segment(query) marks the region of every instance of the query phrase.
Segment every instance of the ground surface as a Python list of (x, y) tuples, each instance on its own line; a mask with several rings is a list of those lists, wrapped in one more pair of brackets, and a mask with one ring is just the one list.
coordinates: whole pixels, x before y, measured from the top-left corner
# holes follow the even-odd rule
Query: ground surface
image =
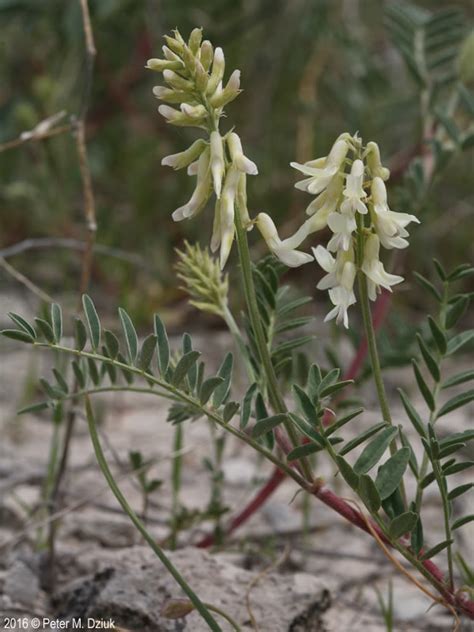
[[(3, 616), (112, 618), (125, 629), (144, 631), (179, 630), (198, 632), (207, 628), (195, 613), (177, 621), (165, 621), (159, 613), (166, 600), (181, 597), (180, 591), (133, 529), (127, 517), (121, 514), (96, 465), (83, 416), (79, 416), (68, 477), (62, 502), (65, 509), (58, 531), (55, 600), (49, 601), (41, 583), (45, 554), (33, 551), (39, 533), (30, 512), (38, 507), (52, 428), (47, 418), (30, 415), (15, 419), (15, 408), (34, 395), (24, 393), (25, 369), (36, 375), (47, 374), (49, 361), (44, 354), (32, 356), (17, 344), (2, 340), (0, 376), (0, 612)], [(442, 631), (452, 629), (452, 620), (439, 606), (427, 612), (430, 602), (395, 571), (374, 542), (313, 499), (308, 503), (306, 534), (301, 536), (303, 498), (289, 481), (283, 484), (258, 514), (253, 516), (221, 549), (208, 552), (189, 546), (212, 528), (210, 521), (197, 524), (179, 536), (178, 550), (169, 555), (201, 598), (229, 612), (245, 630), (257, 629), (263, 632), (345, 631), (360, 630), (375, 632), (385, 630), (375, 592), (376, 587), (386, 596), (390, 579), (394, 583), (396, 631)], [(127, 454), (131, 448), (158, 460), (152, 474), (164, 481), (149, 507), (149, 529), (161, 541), (169, 536), (171, 445), (174, 428), (165, 422), (166, 405), (158, 399), (130, 393), (103, 397), (97, 403), (102, 417), (101, 432), (112, 466), (129, 501), (140, 512), (141, 496), (134, 480), (126, 474)], [(210, 429), (205, 421), (185, 425), (183, 484), (179, 502), (189, 510), (203, 510), (209, 502), (209, 473), (202, 460), (209, 455)], [(233, 510), (243, 506), (272, 469), (234, 439), (227, 440), (224, 463), (225, 503)], [(425, 514), (426, 540), (441, 539), (442, 525), (439, 502), (435, 489), (428, 487)], [(196, 337), (195, 347), (210, 350), (210, 363), (220, 360), (230, 341), (214, 335), (212, 339)], [(322, 458), (316, 469), (331, 487), (346, 495), (350, 494), (334, 477), (334, 468)], [(449, 416), (444, 423), (450, 431), (468, 428), (471, 409)], [(359, 425), (369, 425), (379, 420), (372, 392), (368, 388), (365, 394), (367, 411)], [(463, 528), (461, 547), (472, 563), (474, 532), (469, 525)], [(401, 381), (413, 393), (411, 373), (403, 370), (389, 376), (389, 390)], [(27, 315), (32, 306), (11, 298), (2, 302), (2, 314), (11, 309)], [(394, 396), (395, 422), (410, 428)], [(474, 629), (470, 624), (463, 624), (464, 631)], [(224, 621), (223, 630), (232, 629)]]

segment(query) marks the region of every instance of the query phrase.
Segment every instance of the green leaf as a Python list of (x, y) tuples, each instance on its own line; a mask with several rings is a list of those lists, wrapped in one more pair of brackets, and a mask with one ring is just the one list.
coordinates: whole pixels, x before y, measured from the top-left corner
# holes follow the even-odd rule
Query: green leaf
[(169, 342), (165, 326), (158, 314), (154, 314), (154, 331), (158, 341), (158, 363), (161, 376), (165, 378), (168, 369), (170, 356)]
[(474, 461), (468, 461), (459, 463), (454, 463), (449, 466), (444, 465), (442, 469), (444, 474), (442, 475), (447, 476), (458, 473), (467, 469), (468, 469), (474, 465)]
[(90, 376), (94, 385), (98, 386), (100, 382), (100, 378), (96, 363), (95, 362), (92, 358), (87, 358), (87, 362)]
[(51, 306), (51, 320), (54, 337), (56, 343), (59, 344), (61, 340), (63, 331), (62, 311), (60, 305), (54, 302)]
[(245, 429), (247, 425), (250, 418), (252, 403), (257, 387), (257, 383), (253, 383), (248, 389), (244, 397), (242, 404), (240, 418), (240, 428)]
[(472, 515), (465, 516), (457, 520), (452, 524), (451, 529), (454, 530), (459, 528), (472, 521), (474, 521), (474, 514), (470, 514)]
[(420, 334), (416, 333), (417, 340), (420, 350), (422, 357), (435, 382), (439, 382), (440, 378), (440, 371), (438, 363), (427, 346)]
[(216, 388), (213, 394), (213, 404), (217, 407), (224, 403), (230, 391), (233, 367), (233, 353), (227, 353), (218, 371), (217, 376), (222, 378), (223, 380), (222, 384)]
[(86, 317), (91, 344), (93, 349), (96, 350), (100, 347), (101, 333), (101, 324), (94, 304), (91, 298), (85, 293), (82, 298), (83, 309)]
[(459, 334), (451, 338), (448, 343), (447, 350), (447, 355), (451, 355), (456, 352), (460, 349), (466, 344), (470, 342), (474, 337), (474, 329), (470, 329)]
[(323, 398), (333, 394), (345, 388), (345, 387), (354, 383), (354, 380), (344, 380), (328, 386), (320, 391), (321, 398)]
[(104, 332), (105, 344), (110, 357), (114, 360), (118, 354), (120, 349), (120, 345), (118, 340), (116, 336), (110, 331), (106, 329)]
[(430, 281), (420, 274), (414, 271), (414, 275), (417, 280), (425, 289), (431, 293), (438, 302), (442, 302), (442, 297), (440, 293)]
[(154, 334), (149, 334), (143, 342), (138, 361), (138, 367), (144, 371), (147, 371), (149, 368), (156, 348), (157, 338)]
[(130, 363), (134, 365), (136, 363), (138, 351), (138, 337), (135, 328), (131, 319), (127, 312), (123, 308), (119, 308), (118, 312), (124, 333), (126, 341), (128, 356)]
[(432, 317), (428, 315), (428, 321), (431, 332), (434, 340), (439, 350), (442, 355), (446, 354), (447, 350), (447, 340), (445, 334), (440, 327)]
[(5, 329), (1, 331), (2, 335), (8, 338), (26, 343), (34, 343), (34, 338), (25, 331), (21, 330), (11, 329)]
[[(458, 266), (448, 275), (448, 280), (452, 282), (457, 280), (463, 277), (467, 271), (469, 275), (474, 273), (474, 267), (467, 263)], [(474, 107), (474, 100), (473, 105)], [(474, 110), (473, 113), (474, 116)]]
[(297, 447), (290, 451), (287, 455), (287, 459), (289, 462), (298, 460), (304, 458), (322, 450), (322, 447), (318, 444), (314, 444), (308, 443)]
[(427, 551), (421, 555), (420, 559), (424, 561), (429, 559), (433, 557), (439, 553), (455, 541), (453, 539), (449, 539), (441, 542)]
[(319, 366), (315, 364), (312, 364), (308, 372), (307, 387), (307, 392), (312, 402), (319, 397), (319, 389), (322, 379), (321, 371)]
[(338, 467), (339, 471), (346, 482), (353, 490), (357, 491), (359, 487), (359, 476), (355, 472), (348, 462), (341, 456), (337, 456), (335, 460)]
[(446, 380), (442, 385), (442, 389), (444, 389), (461, 384), (474, 379), (474, 370), (470, 369), (459, 373)]
[(381, 499), (376, 486), (372, 479), (366, 474), (362, 474), (359, 478), (358, 492), (361, 498), (366, 505), (372, 512), (376, 512), (380, 509), (381, 505)]
[(423, 527), (421, 518), (418, 514), (418, 518), (415, 526), (411, 533), (411, 546), (415, 554), (418, 556), (423, 547), (424, 541)]
[(460, 432), (456, 433), (452, 433), (440, 441), (440, 447), (443, 448), (454, 443), (465, 442), (470, 441), (474, 439), (474, 430), (467, 430)]
[(237, 402), (232, 402), (232, 401), (226, 403), (222, 414), (224, 422), (227, 423), (231, 420), (238, 411), (240, 406)]
[[(129, 384), (133, 383), (134, 377), (133, 373), (125, 368), (120, 366), (120, 370), (122, 374), (127, 382)], [(121, 352), (117, 355), (117, 361), (121, 363), (121, 364), (128, 365), (127, 361)]]
[(445, 458), (450, 455), (465, 447), (467, 443), (461, 442), (457, 443), (451, 444), (450, 445), (440, 450), (438, 458), (441, 459)]
[(448, 309), (446, 315), (446, 328), (449, 329), (455, 326), (460, 318), (464, 313), (468, 306), (470, 301), (467, 296), (462, 296), (453, 303)]
[(35, 413), (44, 410), (49, 407), (49, 403), (47, 402), (40, 402), (30, 405), (29, 405), (18, 410), (16, 414), (20, 415), (28, 413)]
[(319, 391), (320, 393), (330, 385), (333, 385), (339, 379), (340, 375), (340, 368), (334, 368), (328, 371), (321, 381), (319, 387)]
[(288, 353), (299, 347), (307, 345), (314, 340), (314, 336), (303, 336), (284, 342), (279, 345), (274, 349), (272, 354), (272, 358), (280, 354), (284, 353)]
[(86, 345), (87, 339), (87, 332), (84, 324), (80, 318), (75, 318), (74, 322), (75, 342), (75, 346), (77, 350), (82, 351)]
[(420, 391), (428, 407), (433, 412), (435, 408), (435, 403), (433, 395), (431, 392), (422, 375), (416, 360), (412, 359), (412, 366), (414, 371), (417, 384)]
[(387, 427), (375, 437), (375, 439), (365, 446), (362, 452), (359, 456), (354, 465), (354, 471), (358, 474), (363, 474), (369, 471), (381, 458), (398, 431), (397, 428), (391, 427)]
[(309, 424), (297, 415), (293, 413), (289, 413), (290, 418), (298, 428), (305, 436), (314, 441), (318, 443), (323, 447), (326, 446), (324, 437), (318, 432)]
[(292, 388), (295, 400), (304, 416), (311, 426), (316, 426), (317, 422), (317, 412), (315, 407), (308, 396), (302, 388), (295, 383)]
[(13, 322), (20, 327), (20, 328), (31, 336), (31, 338), (36, 339), (36, 333), (34, 328), (21, 316), (13, 312), (9, 312), (8, 315)]
[(384, 500), (390, 496), (399, 487), (408, 464), (410, 457), (410, 451), (408, 447), (403, 447), (387, 460), (384, 464), (379, 467), (375, 483), (380, 495), (381, 499)]
[(44, 337), (49, 343), (53, 344), (55, 343), (55, 339), (53, 331), (50, 325), (46, 320), (39, 318), (35, 318), (34, 320)]
[(417, 523), (418, 519), (418, 515), (412, 511), (408, 511), (394, 518), (390, 523), (389, 530), (390, 534), (394, 539), (398, 539), (407, 533), (411, 533), (415, 527)]
[(72, 364), (72, 368), (75, 376), (75, 378), (80, 388), (83, 389), (85, 388), (86, 380), (83, 372), (79, 364), (75, 359), (71, 364)]
[(468, 391), (460, 394), (450, 399), (442, 406), (437, 415), (437, 419), (438, 418), (461, 407), (474, 400), (474, 388)]
[(447, 280), (447, 274), (442, 265), (436, 258), (433, 258), (433, 263), (440, 279), (443, 282)]
[(258, 438), (270, 431), (281, 424), (288, 419), (288, 415), (285, 413), (283, 414), (279, 414), (261, 419), (257, 421), (252, 431), (252, 435), (254, 438)]
[(417, 459), (414, 451), (410, 443), (400, 425), (399, 427), (399, 431), (402, 447), (409, 449), (409, 459), (408, 463), (415, 477), (418, 479), (419, 475), (419, 471)]
[(367, 440), (372, 436), (384, 428), (387, 428), (387, 424), (385, 422), (381, 422), (376, 424), (365, 431), (359, 434), (358, 436), (346, 443), (339, 453), (342, 457), (343, 456), (348, 453)]
[(40, 378), (39, 382), (42, 388), (47, 395), (53, 400), (62, 399), (64, 395), (62, 391), (57, 388), (50, 385), (48, 381), (43, 378)]
[(191, 351), (181, 357), (177, 364), (173, 374), (172, 380), (171, 382), (173, 386), (178, 387), (184, 379), (191, 368), (197, 361), (201, 354), (196, 351)]
[(430, 485), (435, 479), (435, 477), (434, 472), (431, 472), (425, 476), (420, 482), (420, 485), (421, 489), (424, 489)]
[(365, 410), (362, 408), (358, 408), (348, 413), (336, 421), (327, 428), (325, 432), (325, 436), (328, 437), (332, 434), (337, 430), (341, 428), (357, 416), (361, 414)]
[(55, 368), (53, 368), (53, 373), (55, 377), (58, 384), (58, 386), (64, 393), (66, 395), (68, 394), (69, 390), (68, 384), (60, 372)]
[(402, 389), (398, 389), (405, 411), (416, 431), (421, 437), (426, 437), (426, 432), (425, 427), (419, 415), (405, 394)]
[(214, 391), (218, 386), (224, 382), (224, 378), (217, 376), (213, 376), (215, 377), (211, 377), (204, 381), (200, 389), (199, 394), (200, 404), (205, 405), (206, 404)]
[(465, 493), (474, 487), (474, 483), (467, 483), (465, 484), (459, 485), (458, 487), (454, 488), (449, 492), (448, 496), (448, 500), (452, 501), (453, 500), (461, 495)]

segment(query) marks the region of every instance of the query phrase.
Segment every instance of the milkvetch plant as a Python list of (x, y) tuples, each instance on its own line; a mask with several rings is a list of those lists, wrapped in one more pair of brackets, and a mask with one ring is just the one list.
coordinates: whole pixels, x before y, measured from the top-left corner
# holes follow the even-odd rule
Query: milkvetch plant
[[(100, 467), (119, 503), (213, 631), (221, 629), (210, 611), (219, 611), (199, 599), (151, 536), (118, 488), (101, 448), (90, 397), (98, 393), (131, 390), (170, 400), (169, 422), (179, 424), (206, 417), (213, 428), (235, 436), (287, 474), (302, 489), (372, 536), (395, 564), (394, 553), (405, 559), (411, 569), (407, 575), (433, 599), (455, 615), (474, 619), (474, 604), (458, 584), (453, 563), (458, 529), (474, 519), (473, 515), (458, 515), (455, 500), (471, 490), (471, 483), (451, 484), (452, 477), (472, 466), (461, 454), (474, 431), (451, 432), (447, 426), (440, 429), (442, 417), (474, 400), (474, 390), (466, 388), (474, 377), (472, 370), (445, 377), (443, 363), (473, 339), (473, 331), (454, 331), (472, 296), (462, 291), (462, 280), (473, 274), (473, 267), (464, 264), (448, 272), (436, 261), (437, 283), (418, 275), (419, 282), (439, 304), (434, 318), (430, 316), (417, 337), (419, 353), (413, 360), (414, 379), (426, 406), (419, 411), (402, 390), (400, 394), (407, 420), (394, 420), (386, 393), (370, 305), (382, 288), (389, 290), (404, 280), (380, 260), (381, 250), (396, 250), (408, 247), (407, 224), (419, 222), (415, 215), (392, 211), (387, 200), (388, 169), (383, 166), (378, 145), (346, 132), (337, 138), (326, 157), (292, 165), (306, 176), (296, 187), (314, 196), (307, 209), (308, 218), (292, 236), (282, 240), (269, 213), (258, 213), (253, 220), (247, 207), (246, 176), (258, 174), (256, 166), (245, 154), (235, 130), (220, 131), (225, 106), (240, 94), (240, 72), (234, 71), (226, 81), (224, 53), (202, 37), (201, 29), (193, 30), (187, 42), (177, 31), (166, 39), (162, 59), (149, 59), (148, 68), (162, 73), (166, 85), (154, 89), (155, 96), (167, 103), (158, 109), (171, 125), (196, 127), (206, 133), (185, 150), (162, 159), (165, 166), (187, 169), (196, 186), (188, 202), (173, 212), (175, 222), (196, 217), (213, 197), (214, 225), (209, 248), (220, 253), (218, 266), (206, 250), (188, 244), (179, 253), (178, 276), (196, 308), (222, 318), (231, 332), (249, 378), (243, 398), (233, 391), (234, 356), (227, 353), (216, 373), (209, 373), (189, 334), (184, 333), (181, 346), (172, 351), (165, 326), (157, 313), (153, 318), (153, 332), (140, 342), (133, 321), (124, 309), (118, 310), (123, 340), (104, 328), (91, 297), (83, 296), (84, 318), (74, 321), (75, 345), (64, 342), (62, 311), (53, 304), (49, 320), (35, 327), (18, 314), (10, 315), (17, 328), (2, 331), (5, 336), (72, 357), (71, 370), (80, 389), (71, 390), (67, 378), (55, 371), (53, 381), (40, 382), (47, 398), (22, 412), (56, 407), (66, 400), (84, 400), (91, 437)], [(312, 337), (291, 334), (311, 322), (297, 310), (308, 301), (280, 283), (283, 269), (311, 263), (315, 259), (325, 273), (317, 287), (328, 291), (333, 308), (326, 317), (348, 327), (348, 308), (360, 308), (380, 410), (379, 421), (362, 432), (358, 424), (363, 408), (336, 411), (334, 401), (352, 382), (340, 378), (340, 368), (325, 369), (309, 359), (303, 382), (294, 378), (295, 350), (307, 347)], [(246, 312), (241, 322), (231, 313), (228, 300), (229, 285), (223, 271), (236, 241)], [(444, 535), (440, 542), (425, 541), (423, 496), (427, 486), (438, 486)], [(356, 499), (356, 506), (334, 493), (315, 471), (315, 455), (329, 459)], [(248, 232), (256, 225), (273, 255), (253, 264), (250, 255)], [(329, 243), (315, 247), (312, 255), (300, 249), (307, 237), (328, 227)], [(461, 384), (463, 392), (441, 399), (444, 392)], [(445, 556), (446, 572), (432, 562), (432, 558)], [(413, 476), (415, 491), (411, 498), (404, 481)], [(213, 464), (213, 472), (220, 477), (221, 451)], [(420, 463), (416, 456), (415, 443), (424, 453)], [(219, 496), (221, 480), (213, 491)]]

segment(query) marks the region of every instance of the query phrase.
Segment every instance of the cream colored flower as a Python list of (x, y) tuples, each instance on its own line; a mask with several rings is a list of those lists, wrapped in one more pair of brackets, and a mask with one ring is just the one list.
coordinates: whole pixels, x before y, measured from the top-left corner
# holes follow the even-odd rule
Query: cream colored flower
[(185, 219), (193, 217), (204, 207), (210, 196), (211, 190), (211, 174), (209, 166), (210, 160), (210, 151), (208, 147), (202, 153), (199, 158), (196, 185), (195, 189), (188, 203), (177, 209), (173, 212), (172, 217), (174, 221), (181, 221)]
[(383, 180), (387, 180), (390, 176), (390, 172), (388, 168), (382, 166), (380, 155), (380, 151), (377, 143), (371, 141), (366, 145), (365, 158), (372, 177), (379, 177)]
[(311, 177), (297, 183), (295, 187), (315, 195), (323, 191), (329, 184), (332, 178), (338, 173), (341, 168), (349, 150), (349, 146), (345, 133), (335, 142), (326, 158), (322, 158), (302, 164), (295, 162), (290, 163), (292, 167), (306, 175)]
[(396, 248), (400, 249), (408, 246), (408, 241), (405, 239), (409, 234), (405, 227), (412, 222), (420, 223), (416, 216), (404, 213), (399, 213), (391, 211), (388, 206), (387, 199), (387, 193), (385, 185), (383, 181), (380, 177), (375, 177), (372, 183), (371, 190), (371, 196), (373, 204), (375, 229), (383, 246), (388, 249)]
[(367, 214), (368, 210), (362, 199), (367, 197), (363, 188), (364, 166), (362, 161), (357, 159), (353, 162), (350, 174), (347, 175), (346, 186), (343, 191), (344, 200), (341, 205), (341, 212), (347, 214), (354, 214), (356, 211), (362, 214)]
[(335, 212), (329, 215), (327, 221), (328, 226), (334, 234), (328, 243), (328, 249), (334, 253), (340, 249), (348, 251), (352, 243), (352, 233), (356, 230), (357, 226), (355, 218), (349, 214)]
[(375, 300), (377, 295), (380, 291), (380, 287), (392, 292), (391, 287), (403, 281), (403, 277), (391, 274), (386, 272), (382, 263), (379, 259), (380, 241), (376, 234), (371, 234), (366, 240), (364, 250), (363, 264), (361, 268), (368, 280), (368, 291), (370, 300)]
[(278, 232), (273, 221), (267, 213), (259, 213), (255, 222), (267, 245), (271, 252), (285, 264), (289, 267), (298, 267), (313, 260), (312, 256), (306, 253), (301, 252), (291, 247), (291, 239), (283, 241), (279, 237)]

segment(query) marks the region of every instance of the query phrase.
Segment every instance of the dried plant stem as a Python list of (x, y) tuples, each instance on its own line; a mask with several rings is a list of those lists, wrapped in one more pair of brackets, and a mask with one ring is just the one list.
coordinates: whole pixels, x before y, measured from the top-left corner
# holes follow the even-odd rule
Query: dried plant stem
[(35, 284), (27, 277), (20, 272), (9, 263), (2, 257), (0, 257), (0, 266), (9, 274), (39, 298), (43, 301), (48, 302), (46, 303), (53, 302), (55, 300)]
[(31, 136), (25, 137), (20, 137), (4, 143), (0, 145), (0, 153), (7, 150), (19, 147), (29, 142), (33, 142), (43, 140), (68, 132), (72, 129), (70, 124), (66, 124), (49, 130), (43, 133), (31, 134)]
[[(79, 168), (82, 185), (84, 214), (87, 232), (86, 245), (83, 255), (77, 307), (77, 312), (81, 311), (81, 298), (88, 288), (91, 274), (94, 244), (95, 244), (97, 228), (95, 206), (91, 175), (88, 161), (85, 134), (85, 121), (89, 102), (96, 51), (87, 0), (79, 0), (81, 10), (86, 49), (86, 86), (83, 96), (83, 100), (78, 119), (74, 123), (73, 132), (76, 142)], [(62, 484), (67, 468), (76, 415), (72, 407), (67, 411), (66, 424), (62, 449), (54, 485), (51, 492), (50, 507), (52, 513), (56, 512)], [(49, 556), (46, 575), (46, 584), (50, 591), (54, 591), (55, 541), (57, 522), (51, 521), (48, 540)], [(78, 387), (76, 379), (72, 390), (77, 391)]]

